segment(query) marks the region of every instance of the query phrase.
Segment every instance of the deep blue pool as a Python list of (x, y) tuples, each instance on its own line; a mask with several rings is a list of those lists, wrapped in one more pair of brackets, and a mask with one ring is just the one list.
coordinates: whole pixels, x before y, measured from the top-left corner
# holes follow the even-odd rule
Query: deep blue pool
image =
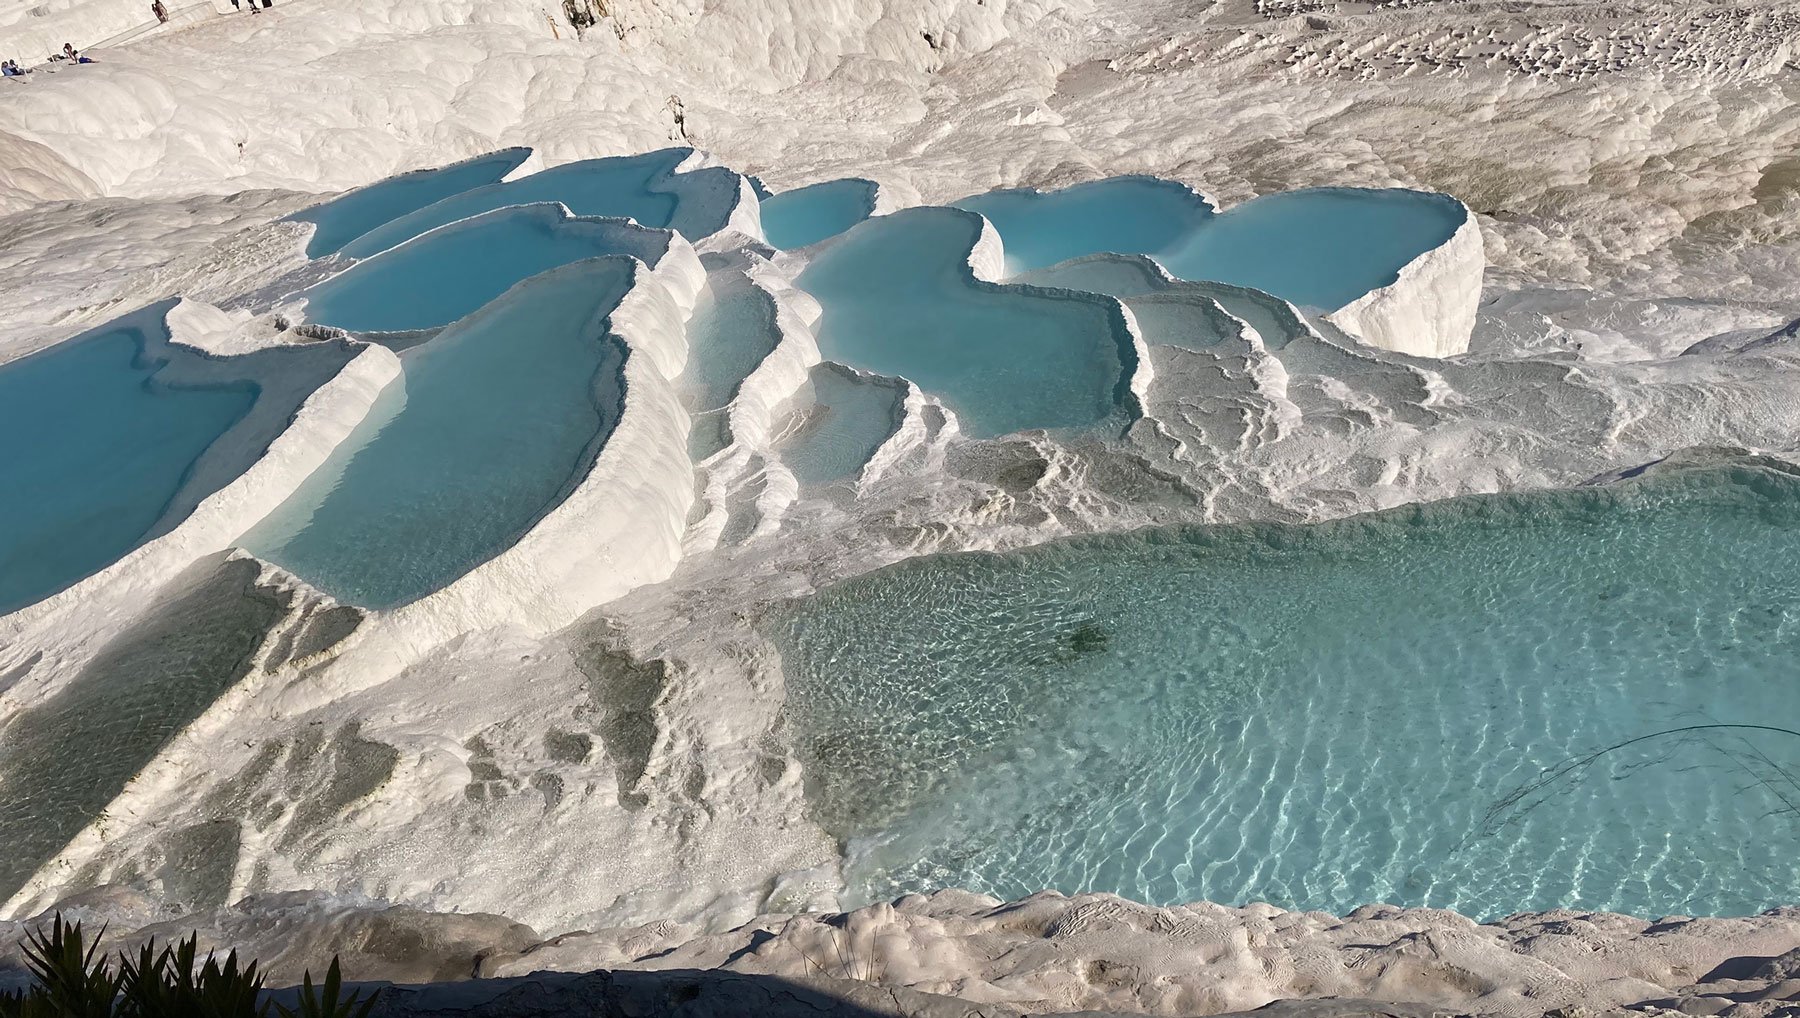
[(317, 224), (306, 251), (308, 257), (317, 258), (335, 253), (351, 241), (377, 227), (453, 195), (500, 180), (524, 162), (532, 151), (528, 148), (511, 148), (442, 167), (402, 174), (362, 187), (293, 215), (290, 219)]
[(147, 329), (162, 327), (149, 313), (140, 313), (100, 332), (0, 366), (0, 474), (8, 490), (0, 502), (0, 614), (31, 604), (101, 569), (138, 545), (161, 520), (206, 449), (249, 412), (258, 395), (254, 385), (192, 387), (166, 384), (158, 375), (167, 361), (146, 356)]

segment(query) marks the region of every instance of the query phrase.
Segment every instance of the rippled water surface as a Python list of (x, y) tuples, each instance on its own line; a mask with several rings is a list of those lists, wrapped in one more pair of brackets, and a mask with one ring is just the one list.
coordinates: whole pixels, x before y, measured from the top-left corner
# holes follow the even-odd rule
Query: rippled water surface
[(818, 818), (847, 840), (853, 890), (867, 900), (932, 886), (966, 886), (1009, 898), (1043, 889), (1103, 890), (1163, 903), (1205, 899), (1344, 911), (1372, 901), (1454, 908), (1483, 917), (1559, 906), (1657, 914), (1751, 913), (1800, 895), (1794, 803), (1800, 802), (1800, 734), (1701, 725), (1760, 725), (1800, 730), (1800, 479), (1755, 468), (1719, 468), (1565, 492), (1458, 500), (1320, 525), (1201, 528), (1075, 540), (1007, 556), (976, 554), (916, 560), (831, 588), (769, 624), (785, 658), (794, 720)]

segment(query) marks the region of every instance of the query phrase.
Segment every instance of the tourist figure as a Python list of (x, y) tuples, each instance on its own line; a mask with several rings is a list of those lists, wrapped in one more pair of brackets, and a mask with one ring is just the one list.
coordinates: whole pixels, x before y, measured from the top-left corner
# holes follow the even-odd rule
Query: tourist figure
[(71, 43), (65, 42), (62, 51), (63, 59), (67, 60), (71, 62), (75, 62), (79, 56), (78, 52), (73, 48)]
[(152, 11), (159, 23), (168, 23), (168, 13), (166, 8), (161, 0), (153, 0), (151, 7)]

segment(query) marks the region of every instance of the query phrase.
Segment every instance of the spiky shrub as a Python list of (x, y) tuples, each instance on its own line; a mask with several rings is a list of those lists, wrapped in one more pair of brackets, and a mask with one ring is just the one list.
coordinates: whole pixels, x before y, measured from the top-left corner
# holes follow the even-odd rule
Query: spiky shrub
[(59, 912), (48, 930), (38, 929), (28, 933), (24, 948), (27, 969), (36, 984), (31, 990), (4, 998), (0, 1005), (0, 1016), (11, 1018), (111, 1018), (120, 983), (119, 976), (110, 970), (99, 950), (100, 936), (88, 944), (81, 923), (67, 923)]
[[(221, 963), (214, 952), (199, 957), (197, 934), (161, 949), (153, 939), (141, 947), (135, 958), (121, 952), (115, 969), (99, 951), (100, 936), (88, 944), (80, 923), (67, 923), (59, 913), (48, 929), (29, 932), (23, 949), (34, 986), (26, 991), (0, 995), (0, 1018), (268, 1018), (271, 1003), (261, 999), (265, 980), (255, 961), (241, 966), (234, 950)], [(379, 994), (343, 996), (339, 960), (333, 957), (322, 988), (315, 988), (308, 970), (295, 1009), (274, 1005), (283, 1018), (368, 1018)]]
[(236, 950), (229, 953), (222, 965), (210, 951), (203, 961), (199, 960), (196, 934), (159, 951), (153, 939), (142, 946), (136, 959), (120, 954), (121, 993), (116, 1013), (123, 1018), (161, 1018), (165, 1016), (190, 1015), (194, 1018), (262, 1018), (268, 1012), (267, 1004), (258, 1004), (264, 980), (255, 961), (240, 969)]
[(376, 1002), (379, 991), (373, 993), (358, 1006), (361, 993), (353, 993), (345, 999), (341, 994), (341, 974), (338, 959), (334, 956), (328, 968), (321, 992), (316, 993), (309, 970), (304, 974), (302, 991), (298, 999), (298, 1009), (290, 1009), (278, 1003), (277, 1008), (283, 1018), (368, 1018)]

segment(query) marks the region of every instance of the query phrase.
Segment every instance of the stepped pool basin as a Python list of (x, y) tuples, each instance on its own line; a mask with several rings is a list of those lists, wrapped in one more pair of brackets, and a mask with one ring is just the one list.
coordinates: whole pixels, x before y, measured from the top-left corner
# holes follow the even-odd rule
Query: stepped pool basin
[(815, 329), (824, 356), (866, 371), (903, 376), (940, 397), (957, 413), (966, 434), (989, 437), (1029, 428), (1077, 428), (1123, 418), (1135, 405), (1128, 385), (1136, 362), (1131, 335), (1114, 301), (1097, 295), (982, 282), (974, 277), (967, 260), (981, 233), (981, 220), (965, 212), (947, 208), (918, 208), (876, 218), (858, 225), (817, 256), (800, 275), (797, 284), (819, 300), (825, 312)]
[[(151, 349), (167, 340), (160, 317), (165, 305), (134, 314), (98, 332), (0, 366), (0, 478), (5, 478), (9, 496), (0, 499), (0, 615), (33, 603), (101, 569), (185, 515), (176, 504), (209, 447), (249, 413), (259, 394), (253, 383), (191, 385), (173, 381), (168, 358)], [(186, 509), (208, 492), (189, 490), (181, 501)]]
[(739, 197), (739, 176), (728, 169), (712, 167), (676, 174), (674, 169), (693, 152), (688, 149), (667, 149), (640, 155), (587, 160), (565, 164), (508, 182), (491, 184), (456, 194), (368, 232), (343, 248), (342, 254), (363, 259), (435, 228), (500, 208), (537, 203), (561, 203), (577, 216), (629, 218), (646, 227), (673, 229), (692, 241), (708, 236), (724, 226)]
[(466, 316), (529, 277), (570, 262), (611, 254), (632, 256), (654, 266), (667, 251), (670, 234), (618, 220), (571, 217), (555, 204), (537, 204), (500, 209), (439, 228), (355, 265), (303, 292), (309, 321), (357, 332), (405, 332), (443, 327)]
[(725, 271), (712, 273), (688, 324), (689, 358), (680, 384), (691, 419), (690, 454), (697, 463), (729, 445), (731, 436), (726, 410), (745, 379), (780, 341), (774, 298), (740, 273)]
[(316, 228), (306, 248), (308, 257), (317, 258), (332, 254), (358, 237), (379, 226), (461, 192), (499, 181), (521, 165), (531, 154), (529, 147), (503, 150), (439, 168), (421, 170), (390, 177), (292, 215), (291, 220), (315, 223)]
[[(1451, 239), (1469, 215), (1460, 203), (1446, 196), (1402, 189), (1320, 188), (1266, 195), (1216, 215), (1202, 197), (1174, 182), (1142, 177), (1120, 177), (1079, 185), (1060, 191), (1007, 190), (962, 199), (955, 205), (987, 216), (1003, 239), (1009, 276), (1031, 273), (1070, 259), (1105, 253), (1150, 256), (1177, 278), (1255, 288), (1307, 308), (1335, 311), (1371, 291), (1394, 283), (1404, 265)], [(1090, 278), (1103, 279), (1099, 267), (1089, 267)]]
[(1293, 339), (1312, 331), (1292, 304), (1259, 290), (1222, 283), (1172, 279), (1147, 257), (1101, 254), (1070, 260), (1051, 267), (1025, 272), (1013, 278), (1014, 282), (1087, 291), (1118, 297), (1131, 310), (1146, 343), (1199, 348), (1210, 346), (1229, 335), (1233, 326), (1217, 322), (1214, 309), (1221, 309), (1253, 329), (1267, 348), (1280, 349)]
[(347, 602), (378, 609), (399, 606), (434, 592), (507, 548), (567, 494), (591, 466), (618, 419), (622, 405), (624, 345), (607, 330), (607, 317), (633, 284), (636, 262), (609, 256), (578, 262), (528, 279), (485, 308), (401, 355), (404, 376), (384, 389), (369, 415), (286, 502), (242, 539), (242, 546)]
[(1099, 252), (1151, 255), (1174, 247), (1213, 218), (1214, 209), (1206, 199), (1180, 183), (1149, 177), (1127, 176), (1089, 182), (1047, 192), (1029, 188), (1000, 190), (958, 200), (954, 206), (979, 213), (992, 222), (1004, 241), (1008, 274), (1016, 274)]
[(784, 440), (780, 456), (802, 485), (817, 485), (854, 477), (901, 424), (904, 414), (905, 385), (894, 379), (858, 373), (828, 361), (814, 366), (797, 401), (806, 407)]
[(1763, 467), (1722, 465), (1561, 492), (1465, 498), (1318, 525), (1191, 528), (1072, 540), (1011, 555), (970, 554), (913, 560), (820, 592), (766, 622), (783, 655), (791, 714), (817, 820), (846, 841), (853, 899), (870, 900), (939, 887), (966, 887), (1008, 898), (1044, 889), (1108, 891), (1155, 903), (1255, 901), (1341, 913), (1370, 902), (1451, 908), (1479, 918), (1560, 907), (1644, 914), (1752, 914), (1800, 894), (1793, 802), (1800, 798), (1800, 695), (1791, 678), (1800, 643), (1800, 478)]
[(867, 218), (874, 212), (878, 187), (873, 181), (851, 178), (824, 182), (764, 197), (761, 202), (761, 218), (765, 236), (776, 249), (789, 250), (803, 248), (840, 234)]

